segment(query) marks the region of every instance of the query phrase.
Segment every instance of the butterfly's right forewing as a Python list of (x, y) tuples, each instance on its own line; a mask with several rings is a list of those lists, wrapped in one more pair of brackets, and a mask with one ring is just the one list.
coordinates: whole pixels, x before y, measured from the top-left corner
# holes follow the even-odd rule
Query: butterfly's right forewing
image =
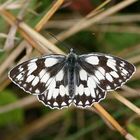
[(64, 66), (65, 62), (65, 56), (61, 55), (49, 55), (40, 58), (36, 58), (22, 63), (12, 69), (9, 73), (9, 78), (17, 85), (22, 89), (27, 92), (29, 93), (38, 95), (43, 93), (45, 91), (48, 84), (48, 82), (50, 82), (60, 69)]

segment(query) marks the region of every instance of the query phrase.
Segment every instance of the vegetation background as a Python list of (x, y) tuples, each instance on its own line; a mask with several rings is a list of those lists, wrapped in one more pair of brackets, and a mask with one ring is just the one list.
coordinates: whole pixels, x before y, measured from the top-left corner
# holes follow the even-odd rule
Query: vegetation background
[[(67, 140), (120, 140), (127, 139), (129, 140), (140, 139), (140, 98), (140, 44), (140, 1), (136, 0), (52, 0), (54, 1), (48, 0), (0, 0), (0, 140), (7, 140), (60, 140), (60, 139)], [(99, 52), (116, 55), (125, 59), (134, 64), (137, 68), (137, 70), (133, 77), (127, 84), (117, 91), (108, 93), (106, 99), (88, 109), (80, 109), (75, 107), (59, 110), (52, 110), (37, 101), (36, 97), (28, 94), (21, 90), (8, 79), (7, 74), (10, 69), (18, 63), (40, 55), (54, 53), (69, 53), (68, 47), (74, 48), (77, 53), (80, 54), (92, 52)]]

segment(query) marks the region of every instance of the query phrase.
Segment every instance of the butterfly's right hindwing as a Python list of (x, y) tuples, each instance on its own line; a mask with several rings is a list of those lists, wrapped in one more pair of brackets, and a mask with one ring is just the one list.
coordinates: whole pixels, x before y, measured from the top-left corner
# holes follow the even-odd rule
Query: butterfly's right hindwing
[(74, 100), (73, 100), (75, 105), (79, 107), (88, 107), (92, 105), (93, 103), (98, 102), (105, 98), (106, 94), (106, 91), (101, 88), (89, 74), (89, 73), (82, 68), (78, 63), (76, 66), (76, 89), (75, 93)]
[(50, 55), (39, 58), (36, 58), (22, 63), (13, 68), (9, 73), (9, 75), (8, 75), (11, 80), (22, 89), (27, 92), (32, 94), (39, 95), (43, 93), (46, 89), (48, 82), (50, 82), (50, 78), (51, 80), (63, 66), (64, 66), (66, 58), (62, 55)]

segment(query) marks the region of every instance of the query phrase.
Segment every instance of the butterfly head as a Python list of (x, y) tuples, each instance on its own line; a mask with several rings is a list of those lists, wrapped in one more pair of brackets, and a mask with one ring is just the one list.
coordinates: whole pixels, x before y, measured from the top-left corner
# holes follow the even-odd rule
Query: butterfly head
[(69, 54), (77, 55), (76, 54), (76, 53), (74, 49), (72, 48), (70, 48)]
[(77, 56), (73, 49), (74, 48), (71, 48), (69, 53), (67, 57), (68, 59), (68, 61), (76, 60), (77, 58)]
[(74, 51), (74, 49), (72, 47), (70, 50), (70, 53), (73, 53)]
[(73, 48), (71, 48), (69, 54), (71, 56), (75, 56), (76, 54)]

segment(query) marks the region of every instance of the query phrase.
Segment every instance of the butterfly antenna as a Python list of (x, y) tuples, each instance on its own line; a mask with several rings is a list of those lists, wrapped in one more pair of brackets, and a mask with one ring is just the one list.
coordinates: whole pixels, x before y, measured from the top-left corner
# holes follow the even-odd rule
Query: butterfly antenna
[(63, 44), (61, 45), (66, 47), (64, 48), (67, 48), (68, 51), (66, 52), (70, 52), (71, 48), (69, 45), (57, 39), (55, 35), (49, 32), (47, 32), (47, 34), (54, 38), (56, 40), (57, 40), (58, 43)]

